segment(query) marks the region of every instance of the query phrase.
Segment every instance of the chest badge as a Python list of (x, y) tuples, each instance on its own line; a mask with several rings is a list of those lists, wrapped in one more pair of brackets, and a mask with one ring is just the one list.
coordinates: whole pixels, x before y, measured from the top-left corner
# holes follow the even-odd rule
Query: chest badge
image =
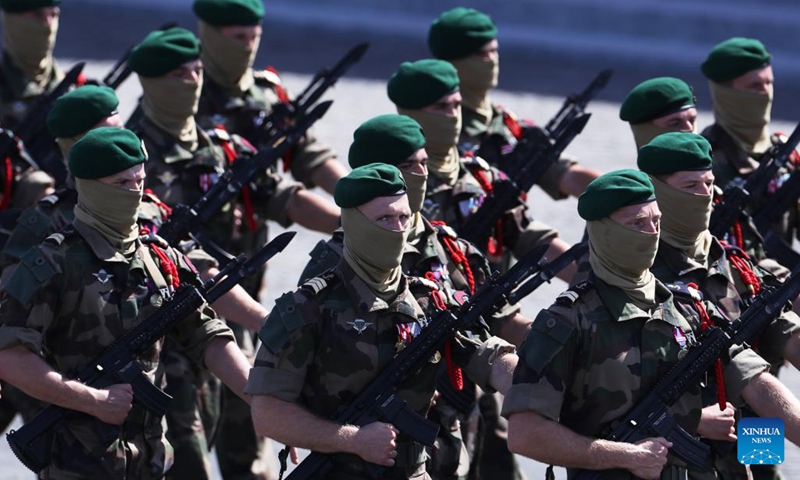
[(171, 172), (172, 171), (167, 170), (161, 174), (157, 177), (165, 186), (169, 187), (169, 186), (179, 177)]
[(367, 327), (368, 327), (374, 324), (366, 321), (362, 319), (354, 319), (356, 320), (347, 323), (353, 327), (358, 333), (360, 335), (365, 331)]
[(114, 275), (110, 274), (103, 269), (101, 269), (97, 272), (92, 274), (102, 285), (105, 285), (113, 276)]

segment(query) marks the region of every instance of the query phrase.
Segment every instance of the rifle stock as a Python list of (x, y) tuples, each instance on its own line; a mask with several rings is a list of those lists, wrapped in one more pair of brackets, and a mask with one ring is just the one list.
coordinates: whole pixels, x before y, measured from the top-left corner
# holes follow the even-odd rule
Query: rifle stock
[[(285, 232), (274, 239), (248, 260), (242, 255), (222, 269), (220, 273), (199, 287), (187, 284), (180, 285), (171, 299), (108, 347), (102, 354), (78, 372), (73, 378), (89, 386), (99, 389), (118, 383), (131, 383), (133, 390), (134, 400), (158, 416), (163, 416), (172, 398), (150, 382), (144, 375), (136, 362), (136, 356), (145, 351), (189, 315), (205, 303), (213, 303), (245, 277), (258, 271), (261, 264), (284, 249), (294, 236), (296, 232)], [(12, 451), (25, 466), (37, 474), (49, 464), (50, 439), (69, 411), (62, 407), (51, 405), (40, 412), (30, 421), (17, 430), (11, 430), (6, 436)]]

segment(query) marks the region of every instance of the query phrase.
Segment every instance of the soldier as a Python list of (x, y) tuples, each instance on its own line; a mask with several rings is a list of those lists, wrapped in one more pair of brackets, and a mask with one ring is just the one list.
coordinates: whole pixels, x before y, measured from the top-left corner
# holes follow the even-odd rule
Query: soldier
[(2, 10), (3, 42), (3, 56), (0, 71), (0, 121), (4, 126), (13, 128), (25, 115), (28, 109), (39, 96), (50, 91), (60, 82), (64, 75), (57, 66), (53, 54), (59, 22), (61, 0), (3, 0), (0, 4)]
[[(503, 414), (509, 417), (509, 446), (513, 452), (544, 462), (567, 467), (571, 479), (578, 469), (626, 469), (638, 477), (649, 479), (685, 478), (685, 470), (667, 453), (672, 444), (664, 438), (648, 438), (636, 444), (620, 443), (595, 438), (636, 404), (683, 355), (680, 351), (693, 346), (696, 326), (691, 325), (675, 308), (670, 291), (649, 272), (658, 247), (660, 213), (655, 200), (653, 186), (645, 174), (632, 170), (620, 170), (600, 176), (579, 199), (578, 212), (587, 222), (592, 270), (589, 280), (560, 295), (552, 306), (540, 312), (520, 351), (523, 362), (519, 363), (503, 407)], [(795, 415), (800, 402), (776, 379), (767, 372), (769, 365), (749, 349), (731, 348), (725, 372), (725, 387), (729, 398), (743, 397), (760, 411), (787, 419), (787, 436), (794, 442), (800, 441), (800, 419)], [(686, 393), (670, 410), (682, 427), (692, 434), (696, 431), (702, 405), (698, 389)]]
[[(135, 220), (143, 189), (146, 154), (137, 136), (128, 130), (108, 127), (92, 130), (72, 148), (69, 163), (79, 193), (75, 222), (27, 253), (3, 288), (0, 310), (0, 362), (10, 366), (4, 379), (37, 398), (77, 412), (65, 418), (66, 427), (57, 431), (52, 452), (52, 464), (42, 472), (43, 478), (161, 479), (170, 464), (170, 447), (162, 435), (161, 420), (138, 404), (132, 405), (132, 386), (120, 383), (99, 390), (63, 377), (93, 360), (124, 333), (157, 308), (182, 282), (199, 283), (196, 271), (184, 257), (156, 236), (141, 236)], [(205, 364), (242, 396), (249, 364), (235, 344), (230, 330), (214, 316), (214, 312), (204, 306), (169, 333), (197, 361)], [(159, 354), (163, 340), (136, 361), (151, 382), (160, 385)], [(117, 426), (114, 433), (109, 436), (109, 426)]]
[[(472, 212), (480, 206), (483, 197), (491, 191), (495, 183), (505, 181), (505, 175), (478, 157), (460, 154), (456, 144), (461, 125), (461, 98), (458, 73), (450, 63), (439, 60), (421, 60), (414, 62), (404, 62), (388, 81), (387, 93), (400, 114), (409, 116), (422, 126), (426, 138), (425, 148), (429, 158), (428, 165), (430, 173), (426, 187), (426, 201), (422, 212), (431, 220), (443, 220), (458, 231)], [(477, 245), (491, 261), (498, 262), (506, 248), (518, 258), (538, 244), (551, 244), (546, 255), (553, 258), (568, 249), (569, 245), (558, 237), (558, 232), (543, 223), (529, 219), (526, 205), (522, 204), (508, 212), (503, 220), (503, 228), (495, 232), (496, 238), (490, 239), (490, 245)], [(574, 272), (574, 266), (562, 271), (559, 277), (568, 280)]]
[[(499, 74), (499, 45), (497, 39), (497, 29), (490, 17), (474, 9), (457, 7), (443, 13), (431, 24), (428, 34), (429, 50), (435, 58), (448, 61), (454, 65), (460, 78), (463, 103), (462, 113), (463, 117), (459, 146), (463, 151), (476, 151), (487, 137), (497, 134), (505, 139), (504, 145), (514, 145), (523, 128), (531, 126), (529, 122), (520, 122), (513, 113), (490, 101), (489, 92), (497, 86)], [(580, 195), (591, 181), (598, 177), (599, 173), (580, 165), (573, 159), (563, 157), (548, 169), (538, 184), (553, 200)]]
[[(706, 309), (712, 320), (725, 322), (739, 317), (756, 294), (766, 286), (780, 283), (771, 275), (752, 264), (747, 256), (738, 248), (720, 244), (707, 230), (711, 212), (713, 181), (711, 147), (702, 136), (690, 133), (668, 133), (659, 136), (639, 150), (638, 167), (650, 176), (662, 216), (661, 230), (658, 251), (651, 271), (661, 282), (678, 285), (673, 291), (677, 304), (688, 303), (690, 312), (697, 304), (693, 290), (699, 291), (705, 300), (714, 304)], [(769, 326), (754, 344), (758, 353), (771, 364), (771, 372), (776, 375), (786, 359), (796, 366), (800, 366), (800, 319), (792, 311), (787, 311)], [(723, 478), (747, 478), (744, 466), (739, 463), (735, 449), (728, 449), (727, 456), (716, 461)], [(774, 465), (754, 465), (750, 466), (756, 478), (781, 478)], [(731, 441), (736, 438), (704, 429), (704, 423), (701, 419), (699, 434), (707, 438)], [(721, 412), (715, 404), (703, 410), (703, 419), (712, 419)], [(740, 412), (745, 416), (756, 415), (745, 405)], [(733, 408), (729, 403), (724, 414), (733, 416)], [(715, 309), (723, 313), (715, 315)], [(712, 427), (716, 422), (707, 422)]]
[(663, 133), (679, 131), (686, 132), (697, 132), (697, 119), (696, 98), (691, 87), (682, 80), (672, 77), (657, 77), (645, 81), (639, 84), (630, 91), (621, 105), (619, 116), (621, 120), (629, 123), (633, 134), (637, 149), (648, 143), (657, 136)]
[[(142, 109), (143, 115), (134, 130), (139, 132), (151, 156), (146, 168), (148, 173), (147, 186), (168, 205), (195, 203), (212, 185), (238, 155), (251, 155), (255, 151), (246, 141), (219, 128), (207, 132), (198, 127), (194, 118), (203, 82), (203, 70), (199, 42), (191, 32), (180, 27), (151, 33), (133, 49), (129, 61), (131, 68), (138, 74), (143, 90)], [(272, 172), (265, 172), (244, 188), (241, 202), (229, 205), (206, 226), (205, 230), (212, 241), (228, 252), (254, 252), (266, 240), (265, 218), (276, 221), (285, 227), (296, 221), (306, 227), (330, 233), (338, 227), (339, 211), (334, 205), (304, 189), (301, 185), (284, 179)], [(206, 445), (212, 442), (217, 421), (212, 421), (215, 402), (212, 395), (206, 398), (205, 423), (208, 427), (204, 435), (199, 434), (193, 408), (185, 421), (170, 414), (172, 434), (188, 436), (192, 441), (176, 442), (191, 450), (193, 458), (202, 455), (203, 460), (182, 460), (182, 455), (176, 455), (176, 467), (172, 474), (176, 478), (200, 478), (211, 474)], [(214, 391), (213, 379), (207, 378), (207, 374), (196, 370), (180, 352), (169, 344), (166, 349), (168, 382), (172, 388), (186, 388), (181, 398), (194, 398), (193, 387)], [(239, 401), (231, 392), (224, 393), (228, 411), (235, 411), (241, 429), (251, 428), (247, 405)], [(251, 331), (231, 325), (242, 349), (251, 356), (255, 355)], [(207, 256), (190, 253), (191, 257), (201, 271), (211, 269), (215, 262)], [(259, 278), (242, 285), (253, 295), (260, 290)], [(205, 465), (205, 471), (194, 470)], [(184, 473), (184, 465), (191, 470)]]
[[(430, 223), (421, 213), (428, 176), (425, 138), (419, 123), (404, 115), (389, 114), (376, 117), (364, 123), (356, 130), (349, 152), (350, 168), (356, 168), (372, 163), (384, 163), (396, 166), (400, 171), (406, 183), (412, 218), (401, 266), (405, 274), (434, 281), (442, 290), (475, 292), (491, 274), (485, 257), (471, 244), (457, 237), (454, 231), (443, 222)], [(469, 453), (467, 446), (476, 443), (475, 433), (467, 428), (467, 420), (476, 421), (474, 385), (462, 395), (447, 386), (446, 382), (439, 387), (441, 396), (429, 416), (441, 422), (440, 436), (428, 462), (428, 472), (437, 479), (465, 477), (469, 469)], [(518, 307), (509, 307), (486, 319), (492, 334), (518, 346), (527, 332), (532, 320), (520, 314)], [(329, 241), (321, 241), (310, 254), (312, 258), (301, 276), (301, 284), (335, 266), (342, 256), (344, 235), (340, 228)]]
[[(365, 387), (420, 330), (422, 323), (435, 310), (428, 299), (432, 292), (429, 285), (416, 300), (409, 289), (411, 280), (402, 273), (401, 261), (411, 216), (402, 176), (396, 168), (385, 164), (370, 164), (354, 170), (336, 185), (335, 200), (342, 209), (344, 236), (343, 259), (335, 268), (307, 282), (298, 291), (281, 296), (260, 334), (263, 343), (248, 381), (247, 391), (254, 396), (253, 417), (258, 431), (283, 443), (326, 453), (340, 452), (333, 456), (334, 468), (325, 478), (334, 479), (369, 478), (364, 461), (390, 467), (383, 475), (387, 479), (430, 478), (425, 471), (425, 448), (401, 434), (390, 424), (377, 422), (361, 427), (337, 424), (327, 420), (339, 406)], [(454, 348), (450, 358), (466, 367), (466, 373), (483, 387), (503, 389), (508, 367), (514, 364), (513, 346), (494, 337), (476, 336), (469, 340), (460, 333), (450, 343)], [(425, 415), (431, 405), (440, 355), (436, 356), (397, 392), (418, 413)], [(437, 291), (443, 301), (450, 303), (452, 292)]]
[[(205, 128), (212, 128), (221, 124), (229, 131), (240, 135), (250, 141), (259, 149), (265, 147), (263, 132), (255, 130), (257, 122), (270, 113), (275, 104), (290, 102), (290, 97), (277, 72), (271, 66), (264, 70), (253, 70), (253, 64), (260, 42), (264, 12), (262, 0), (194, 0), (193, 9), (199, 20), (198, 30), (202, 47), (201, 56), (205, 71), (205, 77), (197, 117), (199, 124)], [(291, 170), (294, 177), (308, 187), (318, 185), (332, 195), (335, 184), (346, 172), (331, 149), (318, 140), (309, 129), (303, 139), (294, 146), (284, 158), (284, 170)]]

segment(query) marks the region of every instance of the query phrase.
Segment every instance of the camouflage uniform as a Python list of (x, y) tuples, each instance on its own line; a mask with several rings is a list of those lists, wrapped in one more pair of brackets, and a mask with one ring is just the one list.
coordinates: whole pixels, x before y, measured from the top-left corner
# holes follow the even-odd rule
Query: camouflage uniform
[(13, 64), (8, 53), (4, 51), (2, 57), (2, 65), (0, 65), (0, 122), (3, 126), (12, 128), (25, 117), (29, 109), (41, 95), (49, 92), (58, 85), (64, 77), (63, 72), (56, 66), (52, 69), (50, 77), (45, 85), (41, 86), (33, 82), (17, 67)]
[[(273, 69), (253, 71), (255, 83), (246, 93), (225, 91), (208, 73), (204, 80), (198, 111), (196, 118), (201, 127), (208, 129), (221, 125), (228, 131), (244, 137), (259, 149), (267, 147), (262, 131), (256, 131), (256, 122), (270, 113), (277, 103), (289, 103), (289, 96), (279, 76)], [(308, 187), (313, 187), (310, 177), (312, 171), (330, 158), (335, 158), (334, 152), (326, 145), (316, 139), (310, 129), (303, 138), (283, 158), (285, 171), (291, 171), (293, 177)]]
[[(610, 425), (633, 407), (682, 356), (681, 351), (694, 344), (696, 326), (691, 325), (675, 308), (669, 290), (661, 283), (657, 284), (656, 297), (661, 304), (649, 314), (632, 303), (623, 291), (590, 274), (590, 279), (561, 294), (552, 306), (540, 312), (519, 352), (520, 361), (514, 374), (513, 384), (507, 393), (503, 409), (504, 417), (519, 412), (533, 411), (586, 437), (599, 437)], [(731, 349), (736, 361), (729, 363), (725, 370), (726, 389), (730, 398), (737, 398), (749, 379), (767, 370), (768, 365), (750, 352)], [(680, 425), (689, 433), (695, 433), (699, 421), (702, 402), (698, 385), (696, 390), (687, 392), (670, 410)], [(674, 478), (680, 471), (678, 460), (670, 456), (661, 479)], [(578, 470), (568, 469), (569, 478), (574, 477)]]
[[(190, 205), (199, 200), (225, 170), (228, 162), (222, 144), (230, 141), (237, 154), (253, 154), (253, 148), (236, 135), (228, 136), (224, 129), (216, 129), (206, 132), (198, 129), (199, 147), (193, 152), (184, 149), (172, 138), (144, 117), (133, 128), (145, 143), (149, 156), (146, 165), (146, 185), (168, 205), (182, 203)], [(219, 425), (220, 400), (213, 395), (220, 390), (220, 385), (209, 373), (200, 371), (197, 365), (191, 365), (177, 346), (168, 343), (165, 355), (168, 382), (180, 398), (187, 399), (183, 406), (188, 406), (198, 389), (209, 394), (198, 398), (199, 411), (175, 408), (167, 417), (173, 432), (188, 435), (187, 440), (175, 442), (187, 446), (188, 456), (177, 454), (176, 469), (170, 474), (176, 478), (206, 478), (210, 476), (208, 449), (218, 428), (231, 428)], [(266, 242), (265, 219), (273, 220), (286, 227), (292, 223), (286, 215), (286, 204), (291, 196), (303, 186), (283, 179), (274, 173), (268, 173), (250, 183), (250, 198), (257, 227), (256, 231), (249, 231), (246, 224), (236, 226), (234, 211), (238, 206), (228, 205), (203, 229), (215, 243), (228, 252), (252, 254)], [(236, 434), (243, 438), (248, 430), (254, 433), (247, 405), (225, 387), (222, 387), (223, 402), (229, 405), (234, 425), (242, 429)], [(235, 470), (238, 456), (249, 456), (254, 449), (251, 443), (221, 458), (220, 465), (227, 471), (229, 458), (235, 463), (231, 468)], [(231, 324), (238, 343), (245, 352), (252, 333), (237, 325)], [(256, 295), (260, 287), (261, 276), (257, 275), (241, 284), (252, 295)], [(201, 270), (214, 265), (212, 260), (189, 254)], [(250, 457), (251, 462), (266, 462), (264, 453)], [(266, 470), (266, 466), (254, 464), (253, 468)]]
[[(99, 355), (121, 335), (161, 305), (167, 284), (161, 271), (160, 260), (145, 243), (157, 242), (178, 268), (181, 281), (200, 284), (193, 266), (181, 255), (155, 237), (142, 237), (137, 241), (135, 254), (129, 262), (113, 249), (99, 233), (76, 220), (73, 224), (26, 253), (2, 292), (0, 348), (22, 345), (41, 356), (56, 370), (64, 374), (72, 373)], [(170, 448), (163, 435), (160, 420), (136, 404), (121, 428), (104, 424), (95, 418), (76, 412), (68, 414), (66, 428), (59, 430), (52, 447), (52, 465), (42, 473), (43, 478), (64, 479), (89, 478), (123, 479), (128, 478), (161, 479), (170, 461)], [(232, 337), (229, 329), (207, 308), (203, 308), (175, 328), (170, 334), (198, 364), (202, 362), (205, 347), (215, 338)], [(136, 361), (151, 381), (160, 386), (163, 371), (159, 367), (159, 354), (163, 342), (159, 342)]]
[[(730, 182), (745, 179), (759, 166), (759, 159), (748, 155), (726, 131), (718, 124), (712, 124), (703, 131), (702, 135), (708, 140), (712, 147), (713, 166), (712, 170), (715, 177), (714, 183), (723, 190)], [(788, 276), (788, 270), (773, 260), (767, 257), (761, 244), (761, 237), (752, 223), (742, 224), (743, 238), (743, 245), (739, 245), (752, 257), (756, 259), (759, 265), (780, 278)], [(798, 212), (794, 209), (790, 209), (782, 220), (772, 225), (772, 229), (791, 246), (794, 235), (800, 235), (797, 229), (797, 218)], [(765, 198), (755, 198), (755, 208), (748, 209), (751, 214), (768, 199)], [(778, 187), (781, 176), (787, 173), (784, 169), (776, 179), (770, 189)]]
[[(522, 128), (535, 128), (528, 122), (521, 122), (509, 111), (493, 103), (492, 108), (492, 118), (488, 120), (482, 115), (475, 111), (462, 106), (462, 129), (459, 141), (459, 149), (468, 152), (477, 152), (483, 141), (495, 134), (503, 146), (516, 145), (518, 138), (513, 131), (520, 132)], [(574, 159), (563, 155), (557, 162), (548, 168), (537, 184), (552, 198), (556, 200), (568, 197), (561, 190), (559, 184), (562, 177), (571, 166), (578, 162)], [(491, 155), (486, 155), (494, 167), (503, 168), (499, 163), (500, 151), (496, 151)]]
[[(441, 426), (436, 446), (427, 465), (428, 472), (438, 480), (453, 478), (466, 478), (474, 449), (467, 446), (476, 443), (476, 399), (474, 393), (474, 385), (467, 384), (461, 392), (451, 388), (448, 378), (442, 377), (438, 387), (442, 396), (429, 414), (430, 419), (439, 422)], [(458, 238), (453, 230), (446, 226), (441, 225), (434, 227), (423, 217), (425, 228), (424, 232), (415, 244), (406, 246), (401, 264), (403, 272), (408, 275), (434, 279), (441, 288), (451, 291), (470, 291), (467, 274), (448, 253), (441, 237), (448, 237), (454, 240), (458, 249), (467, 259), (477, 289), (492, 275), (485, 257), (470, 243)], [(301, 275), (301, 284), (337, 265), (342, 256), (344, 233), (340, 228), (329, 241), (320, 241), (310, 253), (311, 259)], [(509, 306), (499, 312), (486, 318), (491, 334), (498, 336), (503, 323), (519, 311), (519, 306)], [(498, 423), (505, 429), (507, 423), (501, 418)]]
[[(739, 317), (747, 306), (745, 299), (751, 296), (749, 291), (739, 275), (729, 263), (728, 257), (730, 253), (715, 240), (709, 253), (707, 269), (688, 258), (678, 250), (660, 241), (658, 253), (651, 271), (659, 280), (680, 286), (692, 283), (699, 286), (705, 301), (711, 303), (708, 309), (709, 313), (714, 320), (723, 322)], [(777, 375), (779, 367), (784, 363), (783, 352), (787, 341), (800, 330), (800, 320), (794, 312), (787, 311), (768, 326), (755, 343), (758, 354), (770, 363), (772, 373)], [(717, 458), (715, 467), (724, 478), (747, 479), (746, 473), (743, 465), (738, 462), (735, 445), (731, 444), (728, 449), (720, 452), (721, 458)], [(756, 478), (780, 478), (776, 466), (772, 465), (751, 466)], [(761, 276), (761, 284), (770, 283), (774, 285), (777, 281), (771, 275), (748, 262), (748, 267)], [(693, 303), (691, 296), (674, 291), (676, 304)], [(738, 405), (742, 416), (757, 416), (747, 406)], [(711, 391), (706, 404), (714, 404), (716, 400), (716, 391)], [(693, 478), (706, 478), (699, 473), (690, 475)], [(721, 310), (722, 315), (712, 313), (717, 309)], [(693, 310), (685, 308), (681, 311)]]
[[(458, 180), (452, 187), (433, 174), (429, 175), (426, 188), (426, 197), (422, 213), (430, 220), (443, 220), (458, 231), (468, 218), (480, 205), (487, 192), (477, 178), (481, 176), (490, 184), (506, 181), (507, 176), (478, 157), (467, 156), (462, 158)], [(556, 230), (543, 223), (529, 219), (526, 205), (519, 205), (506, 213), (501, 243), (509, 248), (515, 257), (520, 258), (536, 246), (549, 243), (558, 235)], [(485, 253), (487, 247), (479, 245), (478, 248)]]
[[(296, 292), (281, 296), (259, 335), (263, 342), (248, 381), (246, 392), (255, 395), (271, 395), (284, 401), (295, 402), (324, 418), (332, 417), (337, 408), (363, 389), (422, 328), (433, 309), (429, 299), (432, 283), (404, 276), (396, 299), (390, 305), (376, 297), (344, 260), (337, 267), (307, 282)], [(490, 359), (514, 350), (512, 346), (495, 338), (482, 335), (471, 338), (459, 333), (454, 339), (453, 360), (466, 368), (466, 374), (484, 388), (488, 388)], [(398, 389), (398, 393), (418, 414), (427, 414), (433, 394), (442, 356), (438, 354), (432, 357), (429, 363)], [(383, 479), (430, 478), (425, 471), (426, 449), (402, 434), (398, 438), (396, 467), (387, 469)], [(333, 454), (334, 467), (327, 479), (343, 479), (366, 478), (362, 460), (350, 454)]]

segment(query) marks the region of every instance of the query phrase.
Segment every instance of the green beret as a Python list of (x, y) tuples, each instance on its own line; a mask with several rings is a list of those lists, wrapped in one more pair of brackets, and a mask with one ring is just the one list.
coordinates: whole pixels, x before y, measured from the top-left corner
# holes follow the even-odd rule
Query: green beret
[(200, 54), (200, 43), (193, 33), (188, 30), (178, 27), (155, 31), (148, 34), (142, 42), (133, 48), (129, 58), (129, 64), (132, 70), (142, 77), (157, 77), (162, 76), (190, 61), (196, 60)]
[(690, 132), (672, 132), (658, 135), (649, 143), (643, 146), (639, 150), (637, 163), (640, 170), (653, 176), (666, 175), (679, 171), (685, 171), (708, 170), (712, 168), (712, 151), (710, 143), (701, 135)]
[(119, 100), (114, 90), (106, 86), (84, 85), (63, 95), (56, 100), (46, 119), (48, 129), (55, 138), (63, 138), (72, 137), (88, 131), (97, 124), (117, 111)]
[(352, 169), (375, 162), (397, 165), (405, 161), (424, 146), (425, 140), (421, 126), (413, 119), (404, 115), (388, 114), (376, 117), (361, 124), (354, 133), (354, 139), (349, 151), (349, 163)]
[(52, 7), (58, 6), (61, 2), (61, 0), (0, 0), (0, 9), (7, 12), (14, 13), (21, 13), (41, 8)]
[(372, 163), (354, 169), (346, 176), (339, 179), (335, 186), (334, 197), (335, 203), (342, 208), (355, 208), (381, 196), (397, 196), (405, 193), (406, 185), (400, 171), (394, 166), (382, 163)]
[(193, 9), (198, 18), (209, 24), (217, 26), (250, 26), (259, 25), (264, 17), (265, 13), (262, 0), (194, 0)]
[(89, 179), (99, 179), (115, 174), (146, 161), (147, 156), (141, 141), (133, 131), (116, 127), (101, 127), (92, 130), (74, 144), (69, 154), (68, 164), (69, 170), (76, 178)]
[(771, 56), (759, 40), (740, 37), (734, 37), (718, 44), (713, 48), (708, 57), (701, 67), (702, 72), (709, 80), (720, 83), (732, 80), (750, 71), (762, 68), (770, 64)]
[(387, 86), (387, 92), (390, 99), (397, 107), (410, 110), (420, 109), (434, 103), (444, 96), (459, 90), (459, 77), (457, 71), (453, 65), (446, 61), (431, 59), (412, 62), (403, 62), (390, 79)]
[(474, 54), (489, 42), (497, 37), (497, 29), (490, 17), (474, 9), (462, 7), (457, 7), (441, 14), (431, 25), (428, 36), (428, 44), (430, 52), (437, 58), (445, 60), (457, 60)]
[(599, 177), (590, 183), (583, 194), (578, 198), (578, 214), (587, 221), (599, 220), (608, 216), (615, 211), (625, 206), (644, 203), (655, 199), (654, 188), (647, 174), (633, 169), (623, 169), (607, 173)]
[(638, 124), (650, 121), (696, 105), (696, 99), (690, 86), (680, 79), (672, 77), (658, 77), (643, 82), (636, 86), (627, 96), (621, 106), (619, 118), (631, 124)]

